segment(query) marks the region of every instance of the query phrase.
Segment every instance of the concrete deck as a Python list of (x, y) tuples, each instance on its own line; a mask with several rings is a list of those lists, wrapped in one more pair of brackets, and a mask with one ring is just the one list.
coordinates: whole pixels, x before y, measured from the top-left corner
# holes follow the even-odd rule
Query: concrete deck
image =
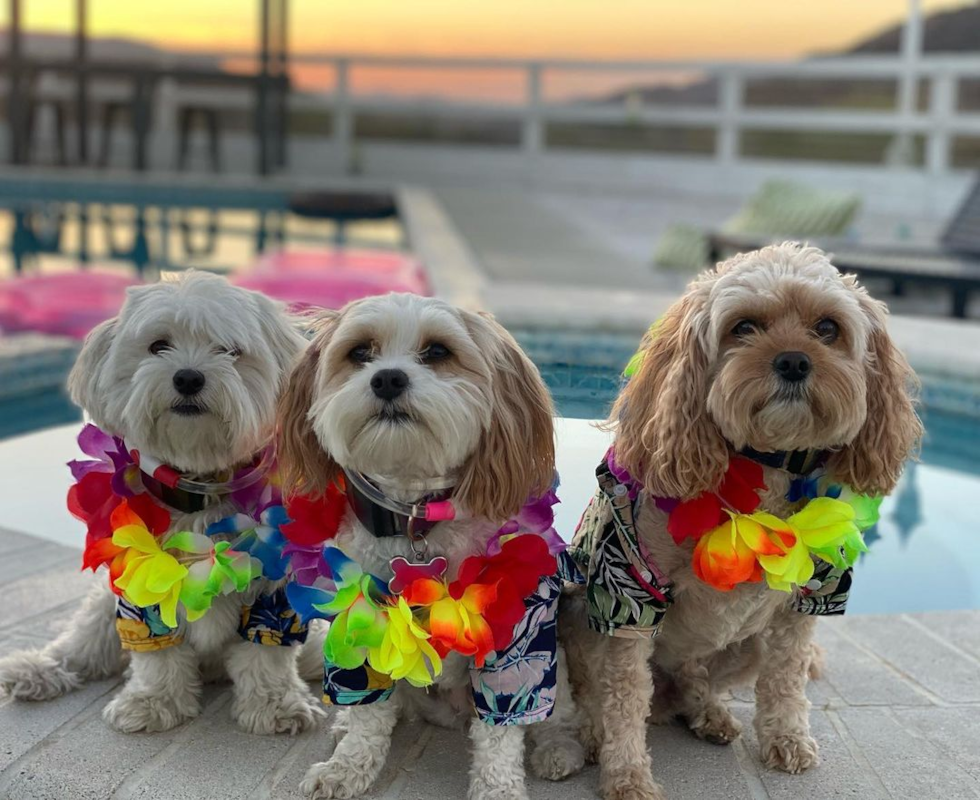
[[(734, 201), (703, 195), (668, 195), (653, 189), (644, 195), (503, 191), (495, 188), (425, 187), (402, 187), (400, 194), (410, 245), (427, 267), (436, 294), (462, 306), (491, 311), (501, 323), (512, 329), (545, 329), (625, 333), (637, 338), (680, 296), (693, 274), (655, 268), (651, 262), (657, 238), (670, 223), (685, 222), (708, 229), (718, 226), (738, 209)], [(946, 317), (950, 300), (946, 293), (918, 288), (903, 297), (890, 297), (885, 282), (865, 282), (871, 294), (887, 302), (891, 311), (890, 332), (920, 374), (975, 380), (980, 374), (980, 295), (973, 299), (967, 321)], [(876, 242), (894, 241), (899, 226), (919, 246), (935, 241), (943, 225), (940, 221), (864, 213), (855, 222), (863, 237)]]
[[(649, 744), (658, 776), (673, 800), (693, 800), (701, 798), (823, 800), (842, 797), (951, 800), (980, 797), (980, 612), (950, 612), (891, 616), (858, 616), (821, 623), (819, 638), (828, 651), (827, 677), (810, 685), (813, 730), (822, 747), (824, 765), (800, 777), (767, 772), (757, 759), (755, 738), (749, 724), (742, 739), (729, 748), (699, 742), (680, 726), (650, 728)], [(293, 738), (251, 737), (239, 731), (229, 718), (230, 689), (226, 684), (207, 687), (204, 713), (199, 719), (168, 733), (124, 736), (109, 729), (99, 715), (119, 682), (99, 682), (58, 700), (38, 704), (4, 701), (0, 705), (0, 797), (11, 800), (74, 800), (82, 798), (187, 798), (271, 800), (299, 797), (296, 788), (307, 765), (328, 755), (333, 745), (326, 721), (318, 731)], [(94, 577), (78, 571), (79, 550), (0, 529), (0, 654), (41, 645), (61, 629)], [(416, 723), (398, 727), (392, 756), (372, 798), (436, 800), (465, 797), (467, 744), (459, 733)], [(531, 798), (575, 800), (597, 797), (597, 768), (592, 767), (561, 785), (531, 780)], [(748, 724), (752, 714), (751, 692), (746, 690), (733, 701), (738, 716)]]
[[(504, 324), (640, 332), (684, 289), (692, 274), (654, 267), (652, 260), (659, 236), (673, 223), (685, 223), (707, 230), (717, 229), (740, 208), (738, 202), (720, 195), (671, 193), (653, 187), (645, 193), (527, 191), (438, 185), (415, 193), (427, 193), (442, 208), (444, 226), (436, 226), (440, 240), (447, 229), (466, 245), (467, 259), (461, 259), (455, 247), (443, 271), (422, 240), (429, 238), (431, 217), (421, 226), (414, 226), (410, 209), (407, 221), (413, 245), (431, 271), (458, 272), (466, 260), (465, 272), (475, 272), (481, 285), (476, 304), (491, 310)], [(862, 213), (855, 222), (855, 230), (862, 241), (927, 247), (935, 243), (946, 221), (931, 219), (913, 219), (896, 214)], [(919, 286), (905, 297), (889, 297), (889, 282), (870, 281), (867, 288), (888, 302), (894, 314), (943, 319), (949, 311), (948, 293)], [(465, 303), (470, 297), (449, 291), (436, 280), (437, 293)], [(980, 299), (967, 310), (972, 319), (980, 318)]]

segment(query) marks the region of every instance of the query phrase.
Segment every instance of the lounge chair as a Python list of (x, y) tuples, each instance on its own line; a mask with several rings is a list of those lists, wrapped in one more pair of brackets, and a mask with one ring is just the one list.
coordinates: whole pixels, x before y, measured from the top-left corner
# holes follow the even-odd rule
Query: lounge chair
[[(978, 178), (941, 236), (936, 247), (928, 248), (909, 246), (866, 246), (814, 236), (807, 238), (834, 254), (834, 262), (841, 270), (856, 273), (864, 277), (884, 278), (892, 281), (894, 294), (903, 294), (907, 284), (933, 285), (948, 289), (951, 296), (950, 314), (956, 318), (965, 318), (970, 294), (980, 289), (980, 176)], [(720, 232), (709, 237), (709, 255), (713, 261), (727, 254), (755, 249), (784, 236), (750, 236)]]
[[(770, 180), (763, 184), (738, 213), (722, 226), (720, 234), (759, 240), (830, 237), (844, 235), (861, 206), (860, 196), (854, 193), (815, 189), (806, 185), (783, 180)], [(667, 229), (661, 237), (653, 260), (655, 265), (670, 269), (699, 270), (712, 262), (712, 234), (690, 225), (674, 225)]]

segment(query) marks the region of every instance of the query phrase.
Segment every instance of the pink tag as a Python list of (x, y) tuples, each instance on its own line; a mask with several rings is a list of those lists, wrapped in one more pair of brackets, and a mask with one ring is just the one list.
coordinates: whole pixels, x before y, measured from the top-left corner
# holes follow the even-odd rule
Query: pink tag
[(455, 508), (450, 500), (426, 502), (426, 510), (425, 517), (427, 521), (436, 522), (453, 520), (455, 517)]
[(412, 582), (417, 579), (427, 578), (438, 579), (444, 575), (448, 567), (448, 562), (444, 557), (438, 556), (426, 563), (421, 564), (410, 562), (403, 557), (398, 556), (390, 560), (390, 566), (394, 574), (388, 585), (391, 594), (399, 595)]

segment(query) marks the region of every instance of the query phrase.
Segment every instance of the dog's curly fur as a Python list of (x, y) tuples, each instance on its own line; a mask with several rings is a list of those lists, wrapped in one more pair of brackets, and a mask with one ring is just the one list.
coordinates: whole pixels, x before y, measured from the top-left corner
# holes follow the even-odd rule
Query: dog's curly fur
[[(454, 575), (465, 558), (482, 553), (501, 523), (517, 513), (528, 497), (550, 488), (555, 467), (552, 403), (538, 372), (510, 335), (491, 318), (459, 310), (439, 300), (404, 294), (361, 300), (325, 318), (321, 330), (292, 376), (280, 402), (281, 456), (287, 490), (318, 493), (345, 468), (384, 479), (388, 493), (408, 503), (417, 499), (416, 482), (455, 474), (454, 504), (462, 512), (457, 520), (438, 524), (426, 535), (429, 554), (445, 556)], [(470, 718), (469, 734), (474, 748), (469, 795), (472, 800), (526, 800), (523, 726), (493, 727), (475, 718), (471, 704), (468, 660), (450, 653), (436, 687), (427, 694), (401, 682), (387, 702), (341, 709), (334, 732), (342, 738), (328, 761), (312, 765), (300, 787), (311, 798), (359, 797), (373, 785), (387, 758), (391, 734), (400, 713), (414, 713), (441, 724), (463, 724)], [(584, 764), (562, 658), (555, 710), (550, 720), (530, 726), (529, 735), (538, 745), (531, 757), (532, 768), (542, 777), (560, 780)], [(389, 575), (391, 558), (413, 556), (406, 537), (374, 537), (348, 512), (337, 535), (338, 546), (373, 574)], [(402, 370), (408, 389), (390, 401), (373, 394), (371, 379), (382, 370)], [(425, 355), (434, 342), (447, 348), (449, 354), (430, 362)]]
[[(861, 493), (885, 494), (892, 490), (923, 431), (913, 407), (914, 374), (887, 334), (885, 305), (870, 298), (853, 276), (842, 276), (819, 249), (788, 243), (735, 257), (697, 278), (644, 340), (642, 367), (619, 396), (612, 414), (617, 462), (643, 481), (637, 529), (652, 558), (673, 581), (675, 599), (655, 640), (609, 638), (587, 631), (584, 593), (573, 590), (566, 596), (559, 619), (575, 694), (583, 712), (582, 735), (587, 755), (601, 762), (601, 789), (605, 800), (650, 800), (664, 796), (653, 776), (644, 737), (648, 714), (655, 723), (682, 717), (699, 738), (726, 745), (739, 735), (740, 725), (718, 696), (729, 686), (755, 679), (757, 732), (765, 765), (796, 774), (818, 763), (818, 746), (810, 735), (805, 687), (810, 673), (819, 670), (822, 656), (812, 641), (814, 618), (793, 611), (791, 596), (754, 583), (723, 593), (696, 579), (691, 567), (692, 542), (678, 547), (666, 530), (666, 515), (644, 500), (648, 495), (689, 499), (718, 486), (733, 451), (748, 446), (760, 451), (829, 448), (828, 472)], [(791, 478), (784, 472), (766, 467), (761, 509), (783, 517), (797, 509), (784, 499)], [(774, 372), (774, 357), (788, 350), (807, 354), (813, 367), (805, 382), (788, 385)], [(822, 338), (813, 329), (827, 318), (839, 325), (839, 336)], [(740, 320), (753, 323), (733, 332)]]
[[(182, 472), (206, 479), (244, 464), (273, 437), (277, 396), (305, 343), (280, 307), (262, 295), (232, 286), (225, 279), (204, 273), (188, 273), (178, 279), (132, 288), (118, 317), (101, 324), (87, 337), (68, 383), (73, 398), (103, 430), (125, 438), (128, 445), (153, 455)], [(297, 673), (295, 648), (262, 646), (241, 641), (237, 634), (242, 605), (272, 587), (265, 581), (246, 592), (217, 598), (210, 612), (192, 625), (181, 620), (184, 642), (156, 652), (135, 652), (130, 655), (131, 674), (120, 693), (105, 707), (104, 717), (113, 727), (126, 732), (167, 730), (199, 714), (202, 679), (227, 674), (234, 682), (233, 716), (245, 730), (256, 733), (296, 732), (310, 727), (322, 710)], [(62, 635), (43, 649), (18, 653), (0, 660), (0, 688), (19, 699), (41, 700), (56, 697), (89, 681), (120, 674), (127, 661), (115, 629), (115, 599), (102, 575)], [(203, 532), (208, 524), (236, 511), (224, 500), (193, 514), (173, 513), (170, 529)], [(203, 390), (188, 401), (175, 391), (174, 372), (187, 367), (200, 371), (206, 380)], [(191, 402), (198, 406), (197, 414), (177, 413), (175, 405)]]

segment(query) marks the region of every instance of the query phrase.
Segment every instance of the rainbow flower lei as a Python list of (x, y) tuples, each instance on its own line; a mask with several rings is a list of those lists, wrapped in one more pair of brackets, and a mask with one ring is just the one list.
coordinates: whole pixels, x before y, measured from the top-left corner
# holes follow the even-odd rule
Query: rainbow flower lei
[[(820, 559), (842, 569), (852, 567), (860, 553), (868, 551), (861, 534), (878, 521), (881, 498), (857, 494), (823, 476), (812, 477), (793, 489), (796, 499), (808, 499), (802, 509), (784, 519), (759, 510), (759, 492), (766, 489), (762, 466), (742, 456), (733, 456), (719, 488), (684, 502), (663, 498), (652, 498), (658, 507), (668, 515), (667, 529), (678, 546), (690, 538), (696, 542), (692, 556), (692, 569), (699, 579), (721, 591), (730, 591), (740, 584), (766, 580), (770, 588), (787, 592), (796, 587), (805, 587), (814, 574), (814, 559)], [(635, 497), (641, 487), (629, 474), (615, 463), (614, 451), (610, 450), (607, 456), (610, 471)]]
[(244, 589), (254, 580), (263, 577), (273, 581), (285, 577), (287, 561), (282, 553), (286, 542), (278, 528), (287, 518), (274, 480), (266, 480), (231, 495), (239, 507), (247, 511), (213, 523), (203, 535), (187, 531), (170, 532), (171, 513), (143, 490), (135, 457), (127, 451), (122, 440), (87, 424), (78, 436), (79, 447), (90, 459), (68, 463), (76, 482), (70, 488), (67, 499), (69, 511), (86, 524), (87, 532), (82, 568), (96, 570), (103, 565), (108, 566), (110, 589), (138, 607), (160, 605), (162, 622), (174, 628), (177, 624), (177, 606), (182, 606), (189, 622), (201, 618), (210, 608), (215, 597)]
[(342, 487), (331, 487), (321, 501), (298, 497), (287, 505), (291, 521), (282, 527), (291, 561), (292, 581), (285, 587), (290, 603), (304, 621), (319, 617), (331, 622), (324, 645), (325, 659), (343, 669), (355, 669), (367, 664), (376, 672), (418, 687), (430, 686), (442, 671), (442, 661), (451, 651), (473, 658), (477, 667), (482, 667), (491, 653), (506, 648), (513, 639), (515, 627), (525, 614), (525, 599), (536, 591), (542, 578), (557, 573), (557, 555), (565, 546), (553, 527), (553, 505), (559, 501), (553, 492), (529, 502), (518, 516), (502, 527), (489, 542), (486, 554), (465, 559), (452, 582), (443, 575), (447, 562), (438, 558), (427, 564), (413, 564), (400, 557), (391, 561), (393, 576), (389, 582), (368, 572), (328, 541), (335, 536), (346, 507)]

